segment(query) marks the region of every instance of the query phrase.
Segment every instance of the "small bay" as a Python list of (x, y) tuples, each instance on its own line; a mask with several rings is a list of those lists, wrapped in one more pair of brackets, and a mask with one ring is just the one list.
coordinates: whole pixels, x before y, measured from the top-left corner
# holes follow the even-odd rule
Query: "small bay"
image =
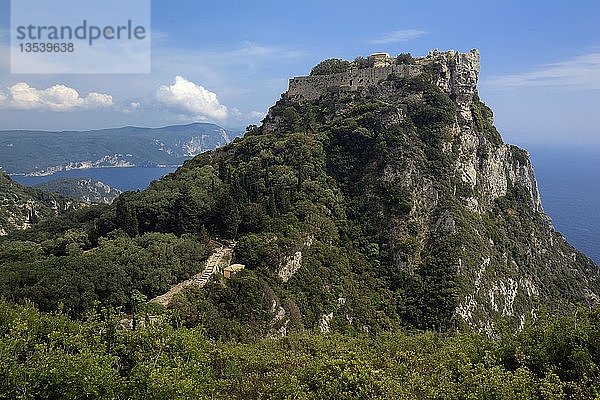
[(11, 176), (12, 179), (24, 185), (31, 186), (60, 178), (70, 178), (87, 177), (99, 180), (113, 187), (123, 191), (133, 191), (146, 189), (152, 181), (157, 180), (166, 175), (175, 171), (178, 167), (130, 167), (126, 168), (101, 168), (77, 169), (66, 171), (61, 171), (51, 175), (41, 176), (29, 176), (17, 175)]

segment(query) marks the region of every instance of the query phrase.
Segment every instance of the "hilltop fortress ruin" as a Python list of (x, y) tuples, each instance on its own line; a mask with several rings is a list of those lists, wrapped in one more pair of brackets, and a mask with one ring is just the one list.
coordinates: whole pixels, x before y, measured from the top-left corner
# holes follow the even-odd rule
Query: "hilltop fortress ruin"
[(370, 66), (362, 69), (356, 62), (349, 62), (346, 72), (295, 77), (290, 79), (288, 91), (283, 96), (289, 99), (297, 101), (306, 100), (314, 100), (331, 91), (356, 90), (360, 88), (376, 85), (392, 76), (409, 78), (421, 74), (429, 65), (435, 69), (435, 84), (454, 98), (458, 104), (465, 101), (470, 103), (475, 92), (479, 73), (479, 51), (474, 49), (465, 54), (451, 50), (444, 52), (432, 49), (426, 57), (412, 58), (407, 61), (399, 62), (387, 53), (374, 53), (366, 59)]
[(359, 68), (351, 65), (347, 72), (336, 73), (325, 75), (316, 75), (296, 77), (290, 79), (287, 95), (292, 99), (301, 99), (312, 100), (320, 97), (328, 91), (339, 88), (354, 90), (360, 87), (367, 87), (378, 83), (392, 75), (407, 77), (418, 75), (422, 72), (422, 65), (417, 64), (409, 65), (396, 65), (395, 60), (386, 53), (380, 53), (369, 56), (368, 60), (373, 61), (373, 67), (365, 68)]

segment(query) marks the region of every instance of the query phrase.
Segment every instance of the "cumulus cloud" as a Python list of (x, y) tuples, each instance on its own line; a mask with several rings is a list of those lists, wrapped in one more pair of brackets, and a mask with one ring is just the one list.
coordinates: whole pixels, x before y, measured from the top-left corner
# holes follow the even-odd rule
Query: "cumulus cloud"
[(180, 76), (177, 76), (173, 85), (168, 86), (163, 85), (158, 88), (156, 94), (156, 100), (162, 105), (190, 119), (203, 120), (210, 118), (220, 120), (224, 120), (228, 115), (227, 107), (221, 104), (218, 99), (216, 94)]
[(93, 92), (82, 98), (75, 89), (62, 85), (55, 85), (46, 89), (37, 89), (24, 82), (21, 82), (9, 87), (7, 92), (0, 92), (0, 108), (8, 109), (27, 110), (45, 110), (62, 112), (71, 111), (78, 109), (91, 109), (111, 107), (113, 104), (113, 99), (111, 95)]
[(482, 83), (501, 88), (528, 87), (576, 87), (588, 89), (600, 89), (600, 53), (591, 53), (560, 62), (542, 65), (535, 70), (516, 74), (494, 76)]
[(377, 44), (387, 44), (394, 43), (403, 42), (415, 39), (420, 37), (426, 34), (426, 31), (411, 29), (406, 30), (401, 30), (390, 32), (386, 34), (379, 38), (372, 40), (372, 43)]

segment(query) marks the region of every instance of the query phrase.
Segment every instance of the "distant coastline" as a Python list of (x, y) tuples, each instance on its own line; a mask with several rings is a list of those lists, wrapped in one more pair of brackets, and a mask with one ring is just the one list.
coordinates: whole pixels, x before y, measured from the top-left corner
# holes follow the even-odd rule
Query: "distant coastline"
[(114, 169), (143, 168), (177, 168), (183, 165), (181, 164), (167, 164), (145, 165), (135, 165), (117, 165), (95, 166), (88, 166), (72, 167), (66, 166), (63, 168), (55, 167), (56, 169), (53, 168), (49, 171), (38, 171), (27, 173), (9, 173), (8, 175), (11, 177), (43, 177), (52, 176), (58, 173), (79, 170), (102, 169)]
[(120, 128), (74, 132), (64, 132), (8, 130), (0, 131), (0, 163), (4, 171), (11, 176), (50, 176), (61, 171), (98, 168), (161, 167), (178, 166), (199, 154), (226, 145), (234, 138), (243, 135), (242, 131), (228, 132), (218, 125), (206, 123), (194, 123), (186, 125), (176, 125), (159, 128), (124, 127)]

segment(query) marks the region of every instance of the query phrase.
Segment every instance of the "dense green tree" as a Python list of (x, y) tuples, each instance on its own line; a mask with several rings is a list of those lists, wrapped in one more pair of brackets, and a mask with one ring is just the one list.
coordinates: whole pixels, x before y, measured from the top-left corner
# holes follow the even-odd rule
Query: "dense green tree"
[(135, 237), (139, 234), (138, 227), (138, 222), (137, 213), (135, 207), (129, 199), (129, 195), (125, 194), (115, 200), (115, 209), (117, 226), (125, 232), (131, 237)]
[(332, 58), (333, 59), (328, 59), (321, 62), (312, 69), (310, 73), (311, 76), (318, 75), (326, 75), (335, 73), (339, 73), (347, 71), (351, 66), (350, 62), (345, 60)]
[(403, 64), (409, 65), (414, 63), (414, 60), (410, 53), (400, 53), (396, 58), (396, 64), (402, 65)]
[(177, 225), (177, 230), (178, 234), (191, 233), (199, 234), (200, 224), (200, 219), (198, 207), (195, 200), (192, 195), (191, 190), (188, 186), (183, 186), (178, 197), (176, 199), (174, 205), (174, 214), (176, 215)]
[(367, 58), (360, 56), (356, 58), (355, 57), (354, 64), (358, 68), (369, 68), (373, 67), (374, 63), (374, 60), (369, 57)]

